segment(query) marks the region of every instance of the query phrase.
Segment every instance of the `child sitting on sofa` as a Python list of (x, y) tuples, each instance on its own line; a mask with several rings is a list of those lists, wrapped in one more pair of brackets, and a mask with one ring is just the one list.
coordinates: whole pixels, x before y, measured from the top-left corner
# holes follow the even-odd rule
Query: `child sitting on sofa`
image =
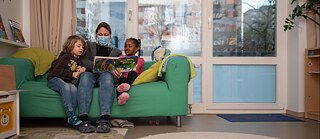
[(47, 77), (48, 83), (48, 87), (53, 90), (57, 92), (61, 95), (64, 108), (66, 112), (68, 118), (67, 122), (72, 125), (75, 126), (79, 125), (82, 121), (77, 118), (74, 113), (77, 106), (77, 80), (80, 74), (86, 70), (79, 61), (79, 56), (83, 54), (85, 47), (85, 40), (81, 37), (76, 35), (72, 35), (67, 38), (63, 45), (63, 49), (58, 58), (54, 61), (53, 61)]
[(138, 51), (138, 59), (137, 66), (134, 68), (137, 70), (122, 73), (121, 77), (119, 78), (117, 83), (118, 85), (116, 89), (118, 102), (119, 105), (123, 105), (130, 99), (130, 95), (128, 93), (129, 90), (131, 85), (136, 78), (143, 72), (144, 66), (144, 59), (140, 57), (141, 41), (140, 39), (130, 38), (126, 40), (124, 48), (125, 56), (135, 56)]

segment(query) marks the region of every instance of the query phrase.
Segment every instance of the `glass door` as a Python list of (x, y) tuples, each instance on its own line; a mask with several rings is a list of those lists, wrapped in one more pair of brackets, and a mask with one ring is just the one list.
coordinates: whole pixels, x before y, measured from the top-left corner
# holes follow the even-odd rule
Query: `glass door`
[(207, 53), (208, 62), (206, 76), (207, 77), (206, 106), (207, 110), (231, 110), (239, 112), (238, 110), (249, 110), (253, 111), (270, 110), (283, 110), (285, 100), (284, 96), (285, 88), (285, 79), (280, 77), (285, 74), (285, 59), (284, 55), (285, 51), (284, 47), (280, 47), (280, 41), (283, 36), (276, 34), (285, 34), (276, 29), (282, 25), (277, 26), (277, 17), (282, 14), (276, 13), (278, 5), (283, 5), (283, 2), (272, 0), (211, 0), (209, 19), (210, 24), (208, 33), (211, 38)]
[(153, 49), (159, 45), (163, 46), (171, 51), (171, 53), (178, 54), (184, 54), (190, 56), (201, 56), (201, 4), (201, 0), (165, 0), (161, 1), (157, 0), (138, 0), (138, 36), (142, 41), (145, 56), (150, 56)]

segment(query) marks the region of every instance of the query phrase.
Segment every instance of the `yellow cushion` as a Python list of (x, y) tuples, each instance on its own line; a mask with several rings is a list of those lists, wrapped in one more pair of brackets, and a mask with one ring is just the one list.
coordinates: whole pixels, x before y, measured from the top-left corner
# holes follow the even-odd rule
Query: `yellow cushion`
[(135, 80), (132, 84), (132, 85), (136, 85), (144, 83), (153, 82), (158, 81), (159, 80), (158, 73), (159, 66), (160, 66), (162, 61), (160, 60), (159, 60), (146, 70), (141, 73)]
[(33, 64), (35, 69), (34, 70), (34, 75), (37, 76), (45, 74), (49, 69), (51, 67), (51, 63), (57, 58), (51, 52), (46, 50), (42, 48), (29, 48), (27, 49), (26, 49), (19, 51), (12, 55), (12, 57), (17, 58), (22, 58), (29, 59)]

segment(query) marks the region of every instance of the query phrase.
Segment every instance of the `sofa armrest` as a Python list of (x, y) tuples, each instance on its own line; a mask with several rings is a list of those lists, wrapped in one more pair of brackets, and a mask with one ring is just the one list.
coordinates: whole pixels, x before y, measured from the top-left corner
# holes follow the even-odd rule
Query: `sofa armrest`
[(34, 80), (35, 80), (34, 75), (34, 69), (33, 65), (30, 60), (22, 58), (0, 58), (0, 65), (13, 65), (15, 70), (16, 88), (19, 89), (22, 84), (27, 81)]
[(174, 92), (180, 92), (187, 93), (188, 89), (188, 84), (190, 77), (190, 66), (188, 60), (184, 57), (177, 57), (169, 59), (168, 64), (167, 62), (165, 73), (162, 73), (163, 81), (167, 83), (169, 90), (171, 90)]

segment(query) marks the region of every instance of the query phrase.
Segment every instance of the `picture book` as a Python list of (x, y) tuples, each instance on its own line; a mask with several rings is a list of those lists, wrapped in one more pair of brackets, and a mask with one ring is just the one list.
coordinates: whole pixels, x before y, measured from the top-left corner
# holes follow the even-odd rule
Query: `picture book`
[(0, 16), (0, 38), (7, 39), (8, 39), (7, 34), (5, 30), (5, 27), (2, 20), (1, 15)]
[(9, 24), (13, 35), (13, 40), (17, 42), (21, 42), (25, 43), (25, 42), (21, 29), (20, 24), (18, 22), (11, 20), (9, 20)]
[(93, 71), (94, 73), (98, 73), (107, 72), (105, 71), (111, 72), (116, 69), (120, 70), (121, 72), (125, 72), (132, 71), (136, 70), (136, 68), (138, 60), (138, 56), (133, 56), (115, 57), (107, 57), (95, 56), (94, 61), (93, 67)]

